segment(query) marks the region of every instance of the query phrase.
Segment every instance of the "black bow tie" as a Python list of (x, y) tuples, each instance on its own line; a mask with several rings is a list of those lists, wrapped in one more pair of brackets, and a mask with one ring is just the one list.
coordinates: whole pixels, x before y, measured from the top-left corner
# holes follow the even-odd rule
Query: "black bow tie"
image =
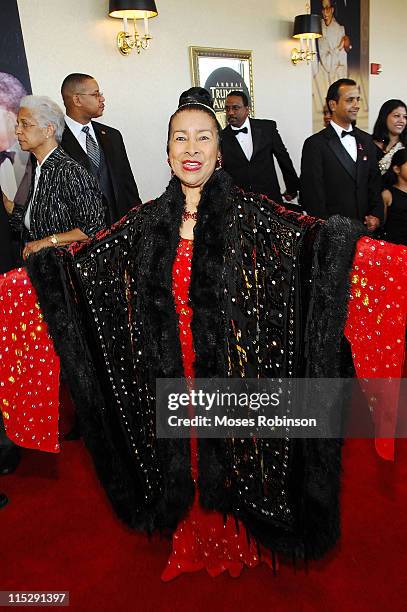
[(348, 135), (356, 138), (356, 134), (354, 130), (349, 131), (343, 130), (342, 129), (341, 137), (343, 138)]
[(240, 133), (248, 134), (248, 129), (247, 127), (243, 127), (243, 128), (236, 130), (235, 128), (233, 131), (234, 135), (236, 136)]
[(11, 162), (12, 163), (14, 162), (15, 152), (3, 151), (1, 151), (0, 154), (0, 165), (7, 159), (9, 159)]

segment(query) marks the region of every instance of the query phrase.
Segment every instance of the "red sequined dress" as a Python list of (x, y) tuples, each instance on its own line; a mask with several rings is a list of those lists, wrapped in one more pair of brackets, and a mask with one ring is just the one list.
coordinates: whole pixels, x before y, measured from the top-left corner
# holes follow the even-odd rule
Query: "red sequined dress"
[[(270, 555), (266, 551), (259, 556), (259, 548), (254, 538), (248, 539), (245, 527), (240, 523), (236, 524), (234, 517), (227, 517), (226, 523), (222, 514), (217, 512), (204, 510), (199, 504), (199, 493), (196, 485), (193, 504), (187, 515), (179, 524), (173, 536), (172, 550), (165, 569), (161, 577), (163, 581), (168, 581), (183, 573), (206, 569), (209, 575), (214, 577), (227, 570), (232, 577), (238, 577), (244, 566), (255, 567), (262, 561), (273, 567)], [(194, 376), (193, 362), (195, 358), (190, 324), (193, 312), (188, 302), (193, 242), (181, 237), (173, 267), (172, 276), (173, 295), (179, 320), (180, 339), (185, 376), (191, 380)], [(190, 441), (191, 457), (191, 468), (193, 480), (197, 484), (198, 472), (198, 450), (197, 439), (192, 433)]]
[[(363, 237), (358, 242), (351, 275), (352, 292), (345, 332), (351, 344), (357, 377), (369, 380), (369, 394), (376, 377), (395, 380), (392, 394), (377, 402), (372, 412), (376, 429), (376, 447), (380, 456), (389, 460), (394, 460), (394, 437), (398, 415), (398, 384), (403, 374), (407, 312), (407, 247)], [(19, 269), (0, 275), (0, 403), (7, 435), (20, 446), (59, 453), (58, 402), (59, 360), (55, 352), (33, 288), (25, 270)], [(225, 524), (222, 515), (201, 509), (197, 492), (193, 504), (173, 536), (173, 549), (162, 576), (163, 580), (170, 580), (182, 573), (206, 568), (210, 575), (215, 576), (227, 569), (232, 576), (238, 576), (244, 565), (254, 567), (260, 562), (256, 542), (248, 543), (245, 528), (241, 525), (237, 531), (235, 520), (229, 517)], [(193, 242), (181, 239), (173, 269), (173, 291), (178, 315), (185, 376), (193, 378), (194, 349), (190, 325), (192, 314), (188, 299)], [(191, 436), (191, 466), (193, 478), (197, 482), (197, 440)], [(272, 566), (270, 557), (267, 553), (260, 558)]]

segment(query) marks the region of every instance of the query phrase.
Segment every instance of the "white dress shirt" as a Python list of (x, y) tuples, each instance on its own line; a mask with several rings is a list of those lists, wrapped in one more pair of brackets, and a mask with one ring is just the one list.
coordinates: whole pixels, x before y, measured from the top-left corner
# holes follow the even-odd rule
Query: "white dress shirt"
[(37, 162), (34, 179), (34, 184), (33, 193), (24, 218), (24, 224), (27, 229), (30, 230), (30, 219), (31, 205), (35, 195), (37, 189), (40, 176), (41, 172), (41, 166), (55, 150), (58, 147), (54, 147), (44, 158), (41, 163), (41, 164)]
[(72, 132), (82, 148), (86, 154), (87, 153), (86, 144), (86, 133), (82, 131), (83, 127), (88, 126), (89, 128), (89, 133), (94, 139), (97, 145), (98, 143), (94, 129), (91, 122), (86, 124), (82, 124), (65, 115), (65, 122), (68, 127)]
[(250, 161), (253, 151), (253, 143), (252, 139), (251, 126), (248, 116), (245, 121), (240, 128), (235, 127), (231, 126), (232, 131), (236, 131), (241, 129), (247, 127), (247, 134), (241, 132), (235, 136), (239, 143), (247, 159)]
[[(330, 123), (333, 128), (336, 132), (342, 145), (349, 154), (355, 163), (357, 160), (357, 145), (356, 140), (354, 136), (346, 136), (342, 138), (342, 132), (344, 129), (333, 121), (331, 119)], [(353, 130), (353, 126), (351, 124), (348, 129), (344, 131), (349, 132)]]

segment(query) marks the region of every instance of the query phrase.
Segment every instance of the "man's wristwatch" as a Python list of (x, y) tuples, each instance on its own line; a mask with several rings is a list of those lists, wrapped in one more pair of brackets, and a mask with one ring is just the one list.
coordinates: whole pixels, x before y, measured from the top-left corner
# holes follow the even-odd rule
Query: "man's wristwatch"
[(58, 237), (57, 238), (56, 234), (54, 234), (50, 236), (50, 242), (55, 246), (57, 246), (59, 242)]

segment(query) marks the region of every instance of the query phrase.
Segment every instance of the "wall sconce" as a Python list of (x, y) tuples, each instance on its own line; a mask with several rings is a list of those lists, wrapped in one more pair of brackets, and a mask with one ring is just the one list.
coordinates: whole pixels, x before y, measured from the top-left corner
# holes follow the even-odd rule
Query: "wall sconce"
[[(140, 53), (142, 49), (148, 49), (152, 37), (149, 33), (148, 23), (148, 19), (159, 15), (154, 0), (109, 0), (109, 16), (111, 17), (123, 19), (123, 31), (120, 31), (117, 36), (117, 46), (120, 52), (124, 55), (128, 55), (132, 49), (136, 49), (137, 53)], [(136, 24), (137, 19), (144, 19), (144, 34), (138, 31)], [(128, 19), (133, 20), (134, 30), (132, 34), (128, 32)]]
[(291, 54), (291, 60), (294, 65), (304, 60), (308, 63), (316, 59), (316, 46), (315, 39), (322, 37), (321, 19), (320, 15), (310, 13), (310, 7), (308, 3), (306, 6), (307, 13), (295, 17), (294, 25), (293, 38), (300, 39), (300, 49), (294, 48)]

